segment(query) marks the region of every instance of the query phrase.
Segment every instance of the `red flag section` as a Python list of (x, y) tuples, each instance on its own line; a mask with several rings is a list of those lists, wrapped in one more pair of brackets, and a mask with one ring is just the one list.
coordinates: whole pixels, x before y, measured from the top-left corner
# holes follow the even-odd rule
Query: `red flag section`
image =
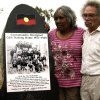
[(17, 16), (17, 22), (16, 20), (17, 24), (18, 25), (26, 25), (30, 26), (31, 25), (36, 25), (36, 22), (35, 15), (24, 15), (22, 14)]

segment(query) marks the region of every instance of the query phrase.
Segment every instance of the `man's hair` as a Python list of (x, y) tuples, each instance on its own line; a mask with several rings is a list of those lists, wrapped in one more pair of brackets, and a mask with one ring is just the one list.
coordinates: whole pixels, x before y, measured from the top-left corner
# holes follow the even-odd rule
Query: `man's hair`
[(82, 10), (82, 14), (83, 12), (87, 6), (95, 7), (96, 8), (96, 12), (99, 17), (100, 15), (100, 2), (96, 1), (88, 1), (84, 6)]
[(74, 12), (70, 7), (66, 6), (62, 6), (60, 7), (55, 11), (54, 16), (55, 18), (55, 15), (59, 12), (57, 11), (62, 10), (70, 25), (71, 26), (69, 27), (73, 29), (77, 27), (76, 22), (76, 16)]

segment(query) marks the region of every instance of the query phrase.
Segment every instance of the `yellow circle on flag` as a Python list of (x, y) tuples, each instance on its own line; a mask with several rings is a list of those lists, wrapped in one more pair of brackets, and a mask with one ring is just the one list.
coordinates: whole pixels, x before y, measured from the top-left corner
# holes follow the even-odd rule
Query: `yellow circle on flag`
[(29, 18), (28, 17), (24, 17), (24, 21), (27, 22), (29, 22)]

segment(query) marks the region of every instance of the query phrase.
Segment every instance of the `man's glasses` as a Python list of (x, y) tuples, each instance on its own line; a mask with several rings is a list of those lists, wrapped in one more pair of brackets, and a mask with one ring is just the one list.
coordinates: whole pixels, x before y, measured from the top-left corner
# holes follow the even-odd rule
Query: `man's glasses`
[(97, 16), (97, 14), (92, 14), (94, 13), (87, 14), (86, 13), (82, 14), (83, 19), (84, 18), (89, 17), (89, 18), (93, 18)]

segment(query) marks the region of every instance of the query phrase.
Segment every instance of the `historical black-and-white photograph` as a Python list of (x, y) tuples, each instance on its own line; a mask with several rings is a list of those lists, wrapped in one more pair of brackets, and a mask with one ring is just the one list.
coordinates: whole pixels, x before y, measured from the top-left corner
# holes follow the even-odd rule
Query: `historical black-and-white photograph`
[[(48, 39), (47, 34), (43, 33), (7, 33), (5, 34), (6, 54), (6, 73), (7, 77), (8, 87), (11, 86), (13, 87), (12, 83), (14, 84), (16, 80), (18, 82), (23, 80), (24, 81), (23, 77), (25, 77), (27, 78), (25, 79), (30, 80), (30, 78), (36, 81), (36, 79), (39, 80), (46, 79), (44, 80), (49, 80), (49, 58), (48, 43)], [(26, 77), (27, 75), (29, 77)], [(26, 82), (26, 83), (28, 82), (27, 80)], [(17, 91), (16, 89), (15, 91)]]

